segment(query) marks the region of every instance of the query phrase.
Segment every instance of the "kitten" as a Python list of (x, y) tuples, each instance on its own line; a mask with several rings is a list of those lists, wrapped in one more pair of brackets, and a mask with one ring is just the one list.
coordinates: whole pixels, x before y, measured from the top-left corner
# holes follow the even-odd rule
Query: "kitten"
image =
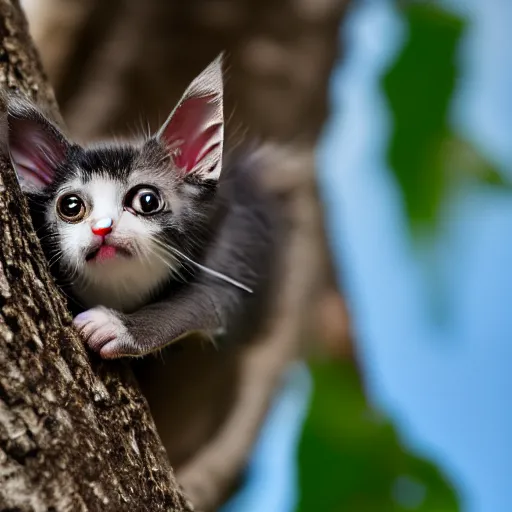
[(250, 154), (239, 155), (223, 165), (223, 143), (224, 133), (222, 69), (220, 56), (191, 83), (171, 115), (155, 135), (137, 143), (111, 144), (83, 147), (69, 141), (41, 110), (24, 100), (14, 97), (8, 98), (9, 151), (22, 188), (28, 198), (34, 223), (53, 272), (71, 298), (70, 306), (75, 313), (74, 323), (82, 333), (89, 347), (105, 358), (143, 355), (157, 350), (191, 331), (224, 332), (229, 339), (255, 326), (254, 314), (260, 312), (264, 294), (271, 279), (276, 243), (276, 219), (270, 199), (259, 186), (257, 158)]

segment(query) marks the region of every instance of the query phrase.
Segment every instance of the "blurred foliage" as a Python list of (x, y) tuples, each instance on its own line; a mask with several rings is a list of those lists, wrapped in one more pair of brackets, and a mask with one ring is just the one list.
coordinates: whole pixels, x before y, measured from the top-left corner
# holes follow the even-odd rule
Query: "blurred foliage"
[[(390, 421), (369, 409), (355, 365), (348, 361), (312, 362), (311, 369), (315, 386), (311, 407), (302, 434), (300, 450), (300, 503), (297, 512), (457, 512), (459, 508), (454, 490), (435, 465), (404, 450)], [(464, 182), (470, 181), (481, 185), (512, 189), (512, 184), (506, 181), (489, 158), (470, 142), (456, 134), (450, 124), (450, 111), (458, 78), (457, 64), (459, 47), (467, 27), (465, 20), (442, 9), (437, 2), (407, 2), (401, 13), (407, 29), (407, 39), (395, 61), (381, 80), (391, 113), (392, 135), (388, 150), (388, 162), (402, 193), (405, 210), (413, 232), (418, 228), (436, 228), (444, 201), (450, 200), (450, 193)]]
[(474, 179), (483, 184), (504, 185), (502, 178), (490, 162), (469, 143), (454, 136), (451, 132), (449, 124), (449, 111), (457, 78), (456, 64), (458, 48), (466, 26), (465, 20), (445, 11), (433, 2), (409, 3), (402, 11), (408, 34), (408, 39), (393, 65), (383, 78), (383, 88), (386, 95), (392, 116), (392, 138), (390, 142), (388, 156), (390, 166), (402, 191), (406, 212), (412, 228), (419, 226), (436, 226), (442, 202), (453, 185), (460, 179)]
[(312, 363), (310, 367), (314, 381), (314, 392), (310, 410), (303, 432), (300, 449), (300, 485), (301, 497), (298, 512), (455, 512), (459, 510), (454, 492), (435, 466), (404, 451), (391, 424), (368, 408), (357, 372), (352, 362), (329, 361)]

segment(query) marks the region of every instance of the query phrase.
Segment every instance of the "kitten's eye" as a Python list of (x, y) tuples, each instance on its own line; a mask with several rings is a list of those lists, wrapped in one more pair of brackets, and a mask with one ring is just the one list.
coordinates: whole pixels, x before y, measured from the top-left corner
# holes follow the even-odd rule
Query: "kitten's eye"
[(57, 206), (57, 212), (61, 219), (69, 223), (78, 223), (85, 217), (87, 209), (83, 200), (77, 194), (65, 194), (58, 199)]
[(159, 212), (163, 207), (163, 203), (157, 190), (149, 187), (136, 189), (128, 194), (126, 204), (128, 208), (139, 214), (145, 215), (149, 215)]

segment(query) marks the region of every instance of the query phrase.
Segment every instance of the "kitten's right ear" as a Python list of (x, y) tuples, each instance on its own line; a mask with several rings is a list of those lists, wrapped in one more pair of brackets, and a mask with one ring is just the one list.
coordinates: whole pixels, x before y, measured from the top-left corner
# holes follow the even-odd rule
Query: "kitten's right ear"
[(70, 144), (56, 126), (38, 109), (27, 101), (16, 98), (10, 98), (7, 102), (8, 148), (12, 162), (18, 176), (22, 189), (26, 191), (42, 190), (54, 181), (56, 168), (65, 160)]
[(193, 80), (185, 92), (172, 113), (156, 135), (158, 139), (164, 142), (173, 154), (173, 161), (183, 174), (192, 174), (203, 179), (212, 180), (218, 180), (221, 172), (224, 135), (222, 58), (222, 53), (201, 73)]

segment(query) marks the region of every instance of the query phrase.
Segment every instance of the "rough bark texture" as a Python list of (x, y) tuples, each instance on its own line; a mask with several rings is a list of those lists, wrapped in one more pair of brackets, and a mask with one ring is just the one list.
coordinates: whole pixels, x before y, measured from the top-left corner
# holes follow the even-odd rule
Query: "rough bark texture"
[[(274, 315), (265, 336), (244, 342), (233, 350), (215, 351), (196, 338), (163, 353), (161, 358), (147, 361), (138, 374), (161, 436), (179, 480), (196, 506), (202, 510), (213, 510), (229, 494), (241, 474), (283, 372), (292, 358), (297, 357), (312, 331), (315, 307), (327, 296), (331, 317), (344, 316), (344, 309), (338, 295), (326, 243), (315, 177), (314, 147), (328, 112), (328, 80), (338, 52), (338, 30), (348, 0), (108, 0), (45, 0), (43, 6), (35, 0), (25, 0), (35, 7), (30, 18), (71, 134), (82, 141), (113, 135), (117, 136), (158, 127), (190, 81), (219, 51), (227, 51), (227, 101), (228, 133), (235, 142), (247, 132), (275, 142), (277, 150), (273, 168), (267, 170), (269, 187), (281, 197), (289, 223), (289, 232), (283, 241), (285, 266)], [(331, 324), (332, 338), (345, 337), (346, 324)]]
[[(71, 326), (71, 319), (63, 301), (50, 276), (11, 165), (3, 147), (0, 156), (0, 509), (23, 511), (139, 510), (144, 511), (192, 510), (177, 486), (145, 400), (139, 391), (128, 367), (122, 364), (105, 364), (95, 360), (91, 366), (81, 341)], [(52, 109), (57, 120), (59, 116), (51, 89), (47, 83), (36, 52), (28, 35), (26, 23), (17, 1), (0, 0), (0, 81), (4, 87), (21, 91)], [(4, 141), (6, 126), (3, 118), (0, 127)]]

